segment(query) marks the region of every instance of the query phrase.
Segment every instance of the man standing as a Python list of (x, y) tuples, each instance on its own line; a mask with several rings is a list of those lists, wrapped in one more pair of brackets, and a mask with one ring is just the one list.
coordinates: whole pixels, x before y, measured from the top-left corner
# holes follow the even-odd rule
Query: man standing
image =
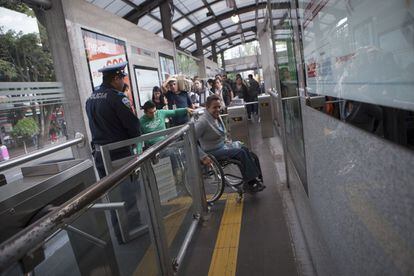
[[(252, 74), (249, 74), (248, 77), (248, 81), (249, 85), (248, 90), (248, 95), (247, 99), (244, 100), (247, 102), (253, 102), (258, 100), (258, 95), (260, 91), (260, 86), (258, 82), (254, 79)], [(249, 104), (251, 105), (247, 105), (248, 120), (249, 119), (251, 119), (251, 115), (252, 113), (257, 115), (258, 111), (258, 105), (256, 104)]]
[[(168, 102), (168, 108), (170, 109), (185, 108), (189, 108), (193, 109), (193, 105), (189, 96), (187, 92), (185, 91), (179, 90), (178, 86), (177, 79), (174, 78), (170, 78), (167, 84), (168, 90), (167, 94), (166, 95)], [(187, 114), (183, 114), (172, 118), (172, 126), (176, 126), (184, 124), (188, 122), (188, 118)]]
[[(96, 167), (100, 178), (106, 177), (106, 173), (101, 153), (98, 146), (125, 140), (140, 136), (140, 126), (139, 121), (133, 112), (129, 101), (126, 95), (122, 92), (124, 87), (124, 78), (127, 74), (123, 70), (128, 63), (124, 62), (105, 67), (99, 70), (103, 75), (103, 82), (99, 89), (94, 91), (86, 103), (86, 110), (92, 135), (92, 149)], [(136, 198), (138, 191), (138, 185), (126, 179), (119, 187), (120, 196), (121, 200), (125, 202), (125, 211), (127, 215), (127, 222), (119, 221), (116, 211), (111, 211), (111, 218), (115, 233), (119, 242), (125, 242), (128, 238), (125, 233), (129, 233), (130, 229), (134, 229), (140, 226), (141, 221)], [(111, 160), (117, 160), (134, 154), (129, 147), (123, 147), (110, 152)], [(123, 230), (118, 226), (122, 225)]]
[[(105, 170), (99, 149), (99, 145), (104, 145), (140, 136), (140, 126), (139, 121), (133, 112), (129, 100), (123, 92), (125, 72), (123, 71), (128, 62), (124, 62), (105, 67), (99, 70), (103, 75), (103, 82), (99, 89), (94, 91), (86, 103), (86, 110), (92, 135), (92, 146), (93, 154), (100, 179), (106, 176)], [(132, 155), (129, 147), (115, 150), (111, 152), (111, 159), (116, 160)]]

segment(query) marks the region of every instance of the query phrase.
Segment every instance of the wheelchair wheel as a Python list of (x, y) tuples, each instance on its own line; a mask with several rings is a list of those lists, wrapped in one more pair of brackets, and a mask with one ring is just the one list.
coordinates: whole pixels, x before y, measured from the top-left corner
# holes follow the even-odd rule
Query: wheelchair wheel
[(218, 200), (221, 196), (223, 194), (225, 183), (224, 173), (219, 163), (213, 156), (209, 155), (209, 156), (213, 162), (210, 167), (204, 166), (203, 171), (203, 180), (206, 196), (207, 202), (212, 203)]

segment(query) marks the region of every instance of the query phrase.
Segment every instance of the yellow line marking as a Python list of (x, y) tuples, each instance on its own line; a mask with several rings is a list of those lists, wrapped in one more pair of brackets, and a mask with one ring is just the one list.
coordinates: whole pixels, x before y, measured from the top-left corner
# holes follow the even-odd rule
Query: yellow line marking
[(238, 251), (243, 205), (243, 200), (239, 204), (236, 200), (238, 195), (234, 193), (232, 194), (227, 194), (227, 199), (218, 235), (209, 270), (209, 276), (231, 276), (236, 274), (237, 257)]

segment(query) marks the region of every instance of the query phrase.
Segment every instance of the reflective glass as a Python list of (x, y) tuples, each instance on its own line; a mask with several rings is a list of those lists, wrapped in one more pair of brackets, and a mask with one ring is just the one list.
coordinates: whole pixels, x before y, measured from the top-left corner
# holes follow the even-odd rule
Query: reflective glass
[(200, 23), (206, 20), (207, 16), (206, 15), (209, 9), (205, 8), (191, 14), (190, 17), (191, 18), (197, 23)]
[(220, 26), (216, 23), (213, 23), (215, 24), (212, 24), (206, 27), (205, 30), (206, 30), (211, 33), (215, 32), (219, 30), (220, 30)]
[(114, 14), (115, 14), (120, 10), (126, 6), (126, 5), (123, 1), (119, 0), (114, 0), (116, 1), (113, 1), (108, 5), (105, 7), (105, 11), (106, 10)]
[(117, 15), (122, 17), (129, 13), (129, 12), (133, 10), (133, 8), (128, 5), (126, 5), (116, 13)]
[(413, 29), (414, 15), (413, 6), (403, 1), (399, 2), (365, 0), (356, 2), (339, 2), (334, 6), (330, 4), (324, 5), (299, 1), (299, 11), (300, 23), (303, 30), (303, 50), (306, 78), (306, 95), (315, 98), (307, 103), (314, 108), (376, 135), (412, 149), (414, 148), (414, 129), (413, 125), (414, 111), (414, 50)]
[(225, 1), (221, 1), (209, 6), (211, 9), (213, 11), (216, 16), (229, 11), (232, 9), (228, 8)]
[(245, 21), (253, 19), (255, 19), (255, 12), (253, 11), (251, 12), (243, 13), (239, 15), (241, 21)]
[(173, 23), (173, 27), (177, 29), (177, 30), (184, 31), (194, 26), (185, 18), (183, 18), (177, 21), (178, 22)]
[[(0, 7), (0, 42), (1, 46), (0, 67), (0, 162), (10, 159), (64, 142), (69, 138), (69, 134), (65, 113), (66, 96), (62, 83), (57, 82), (54, 69), (54, 64), (47, 34), (44, 27), (37, 19), (33, 10), (21, 3), (9, 4), (5, 2), (0, 5), (8, 8)], [(61, 158), (72, 158), (58, 153), (52, 157)]]
[(187, 180), (190, 166), (187, 163), (182, 141), (178, 141), (160, 152), (158, 163), (154, 164), (153, 167), (157, 182), (165, 231), (166, 231), (168, 247), (172, 258), (176, 257), (191, 223), (193, 219), (192, 204), (192, 190), (191, 183)]

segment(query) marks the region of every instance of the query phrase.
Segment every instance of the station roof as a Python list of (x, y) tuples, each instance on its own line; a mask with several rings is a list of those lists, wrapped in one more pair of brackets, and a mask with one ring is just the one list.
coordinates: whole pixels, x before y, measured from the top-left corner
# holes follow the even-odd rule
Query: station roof
[[(169, 1), (172, 15), (172, 35), (178, 49), (194, 54), (197, 49), (195, 36), (197, 31), (200, 30), (201, 34), (203, 53), (206, 57), (211, 56), (211, 46), (215, 44), (217, 53), (240, 44), (256, 40), (257, 23), (266, 19), (268, 11), (268, 1), (256, 0), (85, 0), (103, 9), (119, 16), (151, 32), (163, 37), (162, 22), (160, 6)], [(273, 26), (279, 26), (287, 17), (290, 5), (288, 1), (278, 0), (273, 0), (271, 7), (273, 22)], [(230, 17), (238, 14), (239, 22), (235, 23)], [(283, 36), (283, 29), (276, 31)]]

